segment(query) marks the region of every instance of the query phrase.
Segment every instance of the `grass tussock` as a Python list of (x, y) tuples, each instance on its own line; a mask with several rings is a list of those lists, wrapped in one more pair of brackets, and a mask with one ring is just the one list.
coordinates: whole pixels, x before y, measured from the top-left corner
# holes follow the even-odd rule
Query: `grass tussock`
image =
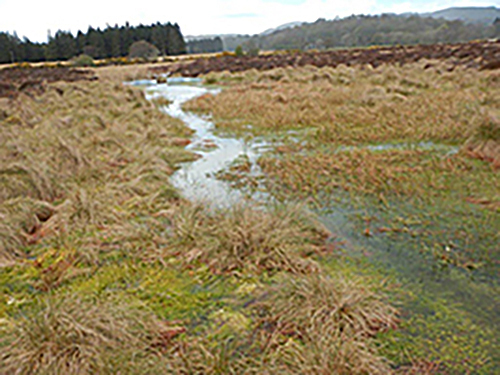
[[(100, 228), (120, 227), (126, 225), (127, 211), (123, 206), (135, 207), (140, 206), (145, 213), (160, 209), (171, 204), (177, 197), (167, 182), (168, 177), (175, 169), (176, 162), (188, 160), (191, 156), (181, 148), (173, 146), (171, 140), (189, 134), (182, 124), (157, 110), (154, 105), (147, 101), (139, 90), (106, 81), (76, 84), (56, 84), (62, 95), (50, 90), (36, 99), (22, 95), (6, 108), (8, 115), (1, 128), (0, 175), (0, 211), (7, 219), (2, 221), (0, 254), (5, 258), (21, 254), (21, 246), (29, 242), (35, 242), (40, 235), (56, 232)], [(39, 218), (35, 208), (28, 212), (34, 204), (43, 207), (51, 207), (51, 217)], [(16, 215), (9, 214), (11, 205), (16, 205)], [(24, 211), (28, 217), (15, 219)]]
[(255, 273), (285, 271), (295, 273), (309, 273), (317, 270), (318, 266), (308, 258), (321, 253), (326, 239), (329, 235), (327, 230), (301, 207), (275, 207), (265, 211), (250, 207), (240, 206), (224, 211), (206, 214), (200, 207), (194, 206), (183, 210), (176, 215), (173, 225), (174, 241), (188, 248), (181, 255), (187, 263), (201, 262), (216, 274), (226, 274), (246, 272)]
[(253, 314), (257, 317), (252, 331), (231, 330), (231, 334), (217, 344), (202, 338), (188, 341), (180, 340), (175, 348), (167, 354), (170, 358), (169, 365), (174, 373), (202, 373), (295, 374), (299, 373), (308, 374), (328, 373), (343, 374), (386, 374), (391, 372), (388, 361), (378, 355), (374, 336), (389, 328), (397, 322), (396, 311), (387, 304), (380, 295), (369, 290), (365, 284), (353, 280), (347, 281), (341, 277), (330, 278), (318, 275), (288, 276), (279, 278), (270, 288), (259, 289), (254, 292), (257, 302), (252, 305)]
[(102, 301), (85, 301), (73, 296), (63, 298), (47, 298), (38, 305), (32, 306), (32, 310), (12, 321), (4, 331), (0, 343), (0, 369), (1, 373), (28, 374), (62, 373), (69, 374), (115, 373), (127, 370), (134, 361), (140, 361), (147, 353), (146, 349), (151, 345), (154, 332), (155, 318), (130, 306)]
[(331, 278), (320, 275), (312, 275), (304, 278), (289, 277), (269, 291), (259, 307), (265, 311), (265, 322), (272, 327), (267, 346), (275, 348), (268, 365), (273, 369), (270, 373), (292, 373), (381, 374), (391, 372), (388, 363), (382, 357), (378, 356), (373, 337), (379, 333), (394, 327), (397, 323), (396, 310), (388, 305), (379, 294), (374, 293), (354, 280), (348, 280), (340, 278)]
[(500, 168), (500, 121), (498, 118), (491, 116), (485, 116), (483, 121), (477, 128), (472, 136), (466, 143), (464, 148), (468, 154), (476, 158), (488, 161), (492, 163), (493, 167), (497, 169)]

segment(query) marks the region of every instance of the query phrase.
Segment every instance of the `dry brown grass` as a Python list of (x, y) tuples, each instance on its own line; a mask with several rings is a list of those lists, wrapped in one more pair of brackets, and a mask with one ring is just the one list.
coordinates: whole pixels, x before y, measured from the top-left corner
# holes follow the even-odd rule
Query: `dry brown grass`
[(495, 169), (500, 169), (500, 120), (492, 116), (486, 116), (481, 124), (477, 128), (471, 137), (464, 146), (465, 149), (468, 154), (474, 157), (491, 162)]
[(95, 68), (91, 69), (98, 78), (103, 81), (120, 82), (131, 81), (141, 79), (149, 78), (148, 69), (154, 65), (152, 64), (131, 64), (133, 65), (116, 66), (112, 66)]
[(290, 277), (265, 293), (264, 301), (258, 307), (266, 311), (264, 321), (267, 327), (272, 327), (267, 346), (270, 350), (268, 367), (269, 373), (338, 374), (382, 374), (391, 373), (387, 362), (376, 354), (373, 337), (377, 334), (397, 325), (396, 310), (386, 303), (380, 293), (371, 292), (367, 286), (355, 280), (347, 280), (340, 277), (332, 278), (319, 275), (298, 278)]
[(481, 122), (483, 110), (499, 112), (492, 98), (498, 90), (498, 73), (491, 73), (463, 70), (442, 73), (437, 70), (424, 70), (418, 65), (399, 67), (385, 66), (375, 70), (366, 70), (342, 67), (336, 69), (307, 67), (302, 69), (282, 68), (261, 73), (250, 71), (231, 76), (220, 74), (210, 76), (213, 81), (229, 82), (230, 87), (215, 96), (207, 95), (194, 100), (186, 105), (187, 109), (211, 113), (220, 128), (238, 129), (249, 124), (259, 130), (276, 130), (306, 128), (316, 128), (318, 139), (339, 144), (350, 144), (395, 141), (421, 141), (430, 140), (451, 143), (462, 143)]
[[(412, 197), (426, 200), (449, 196), (450, 191), (463, 200), (473, 196), (479, 196), (494, 203), (500, 199), (495, 188), (498, 178), (488, 165), (479, 165), (461, 153), (448, 157), (438, 154), (432, 156), (432, 150), (389, 150), (376, 152), (365, 149), (354, 149), (339, 152), (317, 151), (306, 155), (293, 153), (285, 154), (278, 158), (268, 155), (261, 158), (259, 164), (265, 173), (279, 183), (279, 190), (303, 197), (324, 198), (324, 194), (332, 194), (337, 190), (346, 191), (355, 195), (366, 194), (378, 197)], [(277, 186), (276, 182), (268, 185), (272, 188)]]
[[(497, 209), (499, 197), (493, 186), (498, 185), (498, 177), (486, 167), (468, 160), (464, 154), (491, 161), (494, 168), (498, 166), (498, 142), (494, 140), (498, 126), (500, 81), (498, 73), (459, 69), (449, 72), (434, 63), (434, 69), (424, 69), (422, 63), (400, 67), (384, 66), (374, 70), (341, 66), (335, 69), (313, 67), (277, 69), (264, 72), (253, 70), (232, 75), (223, 72), (210, 74), (205, 79), (226, 84), (227, 88), (217, 95), (205, 95), (186, 104), (186, 109), (210, 113), (219, 128), (248, 132), (249, 124), (257, 134), (295, 129), (304, 129), (297, 136), (301, 143), (285, 140), (285, 145), (276, 148), (276, 154), (270, 153), (260, 158), (259, 164), (270, 179), (265, 181), (274, 193), (281, 191), (301, 198), (320, 199), (338, 189), (379, 196), (384, 200), (385, 195), (428, 197), (443, 197), (453, 191), (464, 201), (484, 201), (486, 207)], [(447, 148), (442, 144), (464, 146), (466, 153)], [(389, 146), (378, 150), (365, 147), (371, 144)], [(235, 180), (245, 182), (237, 175)]]
[[(126, 225), (126, 219), (130, 212), (122, 206), (128, 205), (135, 209), (140, 205), (143, 213), (161, 209), (178, 197), (167, 181), (177, 162), (190, 159), (190, 154), (172, 144), (171, 140), (189, 134), (182, 123), (162, 113), (145, 99), (141, 91), (111, 82), (93, 82), (82, 84), (56, 84), (62, 95), (52, 90), (37, 98), (21, 96), (4, 109), (7, 114), (0, 129), (0, 212), (6, 217), (1, 228), (2, 247), (0, 251), (4, 257), (21, 253), (21, 247), (51, 232), (82, 230)], [(13, 201), (18, 208), (25, 206), (21, 212), (29, 211), (32, 205), (53, 207), (53, 214), (42, 222), (32, 223), (23, 227), (7, 212)], [(33, 220), (37, 213), (31, 212), (28, 216)]]
[(278, 207), (269, 207), (266, 211), (248, 206), (240, 206), (214, 213), (208, 213), (200, 207), (195, 206), (182, 209), (176, 215), (173, 221), (174, 244), (181, 245), (174, 248), (176, 252), (183, 247), (188, 248), (180, 254), (188, 264), (200, 262), (207, 265), (215, 274), (260, 273), (264, 272), (273, 273), (281, 271), (296, 273), (310, 273), (318, 270), (318, 265), (309, 258), (313, 255), (321, 253), (326, 239), (330, 234), (311, 214), (307, 214), (301, 206)]
[(113, 373), (128, 371), (133, 363), (146, 356), (146, 351), (151, 344), (156, 322), (154, 317), (124, 304), (82, 300), (74, 296), (64, 296), (64, 298), (48, 298), (42, 302), (40, 306), (34, 306), (32, 310), (12, 322), (2, 333), (0, 341), (0, 372), (7, 374), (80, 374)]

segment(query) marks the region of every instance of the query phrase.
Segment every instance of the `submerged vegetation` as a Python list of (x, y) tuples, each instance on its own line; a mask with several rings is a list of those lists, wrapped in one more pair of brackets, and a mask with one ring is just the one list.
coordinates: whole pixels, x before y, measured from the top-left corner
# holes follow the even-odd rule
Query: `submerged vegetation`
[(247, 192), (266, 191), (280, 201), (301, 201), (320, 212), (323, 224), (334, 233), (339, 243), (336, 253), (342, 259), (377, 267), (401, 282), (407, 296), (401, 298), (401, 326), (386, 342), (384, 353), (398, 364), (413, 363), (408, 367), (403, 365), (399, 370), (411, 373), (492, 373), (498, 369), (498, 287), (500, 222), (498, 115), (499, 73), (458, 68), (451, 71), (440, 61), (422, 61), (400, 67), (385, 65), (375, 69), (368, 67), (281, 68), (261, 72), (253, 70), (232, 74), (224, 72), (205, 75), (206, 82), (226, 87), (217, 95), (205, 95), (186, 103), (185, 109), (211, 115), (219, 132), (248, 138), (267, 137), (274, 145), (256, 161), (260, 176), (250, 173), (256, 168), (242, 156), (216, 176)]

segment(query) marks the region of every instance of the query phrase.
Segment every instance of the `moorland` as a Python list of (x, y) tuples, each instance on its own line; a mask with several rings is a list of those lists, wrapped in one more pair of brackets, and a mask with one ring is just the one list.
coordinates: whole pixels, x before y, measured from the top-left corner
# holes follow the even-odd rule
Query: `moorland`
[[(0, 371), (6, 373), (172, 373), (339, 374), (494, 373), (498, 370), (499, 256), (500, 200), (499, 189), (500, 74), (495, 64), (499, 43), (470, 44), (429, 47), (438, 53), (419, 53), (427, 47), (278, 54), (255, 57), (220, 56), (160, 65), (132, 65), (82, 69), (22, 66), (0, 69), (0, 277)], [(187, 199), (168, 180), (175, 171), (198, 156), (186, 148), (193, 130), (161, 109), (168, 102), (147, 100), (143, 88), (123, 83), (167, 73), (202, 77), (204, 85), (220, 88), (218, 95), (206, 94), (184, 104), (184, 110), (211, 118), (220, 136), (248, 139), (264, 137), (271, 145), (251, 167), (243, 156), (214, 176), (250, 196), (259, 190), (271, 198), (264, 202), (250, 199), (225, 210)]]

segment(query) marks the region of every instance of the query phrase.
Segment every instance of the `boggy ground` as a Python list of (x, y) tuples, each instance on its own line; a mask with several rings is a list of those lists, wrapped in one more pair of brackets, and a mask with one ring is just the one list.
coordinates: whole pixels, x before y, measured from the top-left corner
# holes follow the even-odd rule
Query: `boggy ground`
[(435, 366), (408, 357), (391, 364), (380, 350), (380, 341), (398, 326), (398, 313), (389, 301), (387, 281), (376, 275), (361, 275), (357, 267), (330, 257), (335, 245), (332, 235), (304, 206), (278, 204), (267, 207), (238, 206), (222, 212), (184, 201), (168, 181), (178, 164), (195, 157), (183, 148), (190, 133), (184, 124), (165, 115), (136, 88), (121, 84), (124, 79), (148, 74), (131, 67), (95, 70), (99, 80), (47, 83), (44, 92), (19, 93), (0, 103), (0, 372), (25, 374), (164, 373), (192, 374), (253, 373), (289, 373), (388, 374), (396, 367), (402, 372)]
[(29, 64), (10, 67), (0, 69), (0, 98), (6, 97), (15, 98), (22, 92), (25, 94), (42, 94), (47, 88), (47, 84), (60, 81), (71, 82), (86, 80), (93, 80), (96, 78), (92, 72), (88, 70), (74, 69), (66, 67), (53, 66), (37, 67), (31, 68)]
[(459, 66), (468, 68), (481, 69), (500, 69), (500, 41), (492, 42), (478, 41), (469, 43), (383, 47), (377, 47), (304, 52), (278, 52), (256, 56), (242, 56), (226, 55), (207, 58), (199, 58), (191, 62), (184, 62), (153, 68), (156, 73), (166, 73), (194, 77), (212, 72), (240, 72), (252, 69), (256, 69), (262, 71), (279, 68), (312, 66), (321, 67), (336, 67), (340, 65), (355, 66), (370, 66), (375, 68), (385, 64), (402, 66), (408, 64), (424, 61), (425, 68), (431, 68), (435, 64), (428, 60), (447, 62), (442, 68), (446, 71), (451, 71)]
[(225, 87), (218, 96), (206, 95), (186, 103), (185, 109), (210, 114), (222, 134), (236, 134), (242, 137), (266, 136), (275, 146), (261, 156), (257, 163), (263, 173), (249, 174), (248, 159), (241, 157), (217, 175), (251, 194), (255, 189), (263, 190), (280, 201), (303, 201), (319, 213), (323, 222), (335, 235), (339, 245), (337, 256), (359, 264), (360, 268), (374, 266), (402, 283), (401, 309), (402, 319), (401, 329), (385, 342), (384, 353), (396, 363), (426, 359), (426, 369), (414, 367), (415, 373), (495, 373), (499, 367), (498, 316), (499, 312), (500, 228), (499, 162), (500, 126), (500, 73), (459, 68), (451, 73), (442, 68), (443, 62), (435, 61), (429, 70), (428, 62), (397, 67), (388, 65), (374, 69), (340, 66), (335, 69), (328, 67), (280, 68), (263, 72), (251, 70), (236, 74), (224, 72), (206, 74), (205, 82)]

